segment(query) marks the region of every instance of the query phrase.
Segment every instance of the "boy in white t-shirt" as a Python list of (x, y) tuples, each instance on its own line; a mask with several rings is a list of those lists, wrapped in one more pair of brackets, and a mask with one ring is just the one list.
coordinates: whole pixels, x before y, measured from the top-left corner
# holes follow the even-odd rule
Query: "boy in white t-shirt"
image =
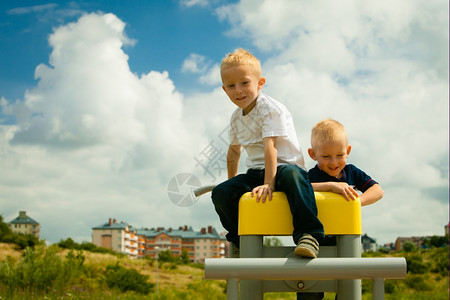
[[(302, 257), (314, 258), (318, 256), (319, 248), (319, 242), (324, 236), (323, 226), (317, 217), (317, 208), (313, 190), (304, 167), (304, 160), (298, 142), (292, 118), (285, 106), (260, 91), (266, 82), (261, 73), (261, 68), (259, 60), (248, 52), (242, 49), (238, 49), (224, 58), (221, 65), (221, 74), (224, 90), (232, 102), (238, 106), (236, 110), (232, 115), (230, 125), (230, 144), (227, 155), (228, 180), (218, 185), (212, 192), (212, 200), (224, 228), (228, 231), (227, 239), (239, 248), (238, 225), (238, 203), (241, 196), (247, 192), (251, 192), (256, 201), (272, 200), (272, 191), (285, 191), (293, 217), (293, 238), (296, 245), (295, 254)], [(238, 168), (242, 146), (248, 154), (247, 163), (248, 171), (244, 174), (238, 174)]]

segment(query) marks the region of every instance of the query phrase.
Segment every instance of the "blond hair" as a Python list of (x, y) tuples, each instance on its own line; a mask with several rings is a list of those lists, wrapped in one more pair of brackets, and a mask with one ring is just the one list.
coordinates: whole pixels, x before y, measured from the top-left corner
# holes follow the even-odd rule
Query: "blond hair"
[(251, 68), (255, 75), (259, 78), (262, 76), (261, 65), (259, 60), (248, 51), (241, 48), (239, 48), (228, 54), (226, 56), (221, 63), (220, 70), (221, 74), (224, 69), (231, 67), (243, 65), (247, 65)]
[(345, 128), (342, 124), (335, 120), (329, 118), (319, 122), (313, 127), (311, 135), (311, 145), (314, 149), (318, 144), (325, 143), (344, 142), (348, 146), (348, 139), (347, 134)]

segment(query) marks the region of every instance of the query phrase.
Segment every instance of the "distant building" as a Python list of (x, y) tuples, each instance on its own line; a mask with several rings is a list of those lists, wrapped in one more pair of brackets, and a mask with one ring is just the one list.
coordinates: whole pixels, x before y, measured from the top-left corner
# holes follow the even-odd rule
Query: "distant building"
[(37, 238), (39, 239), (40, 231), (40, 227), (39, 223), (35, 221), (35, 220), (28, 216), (27, 216), (25, 211), (20, 211), (18, 217), (8, 223), (9, 228), (15, 233), (18, 234), (29, 234), (33, 235)]
[(446, 224), (444, 230), (445, 228), (445, 235), (449, 235), (449, 224)]
[(191, 262), (203, 262), (206, 257), (216, 258), (225, 256), (225, 238), (221, 235), (211, 226), (203, 228), (199, 231), (194, 231), (192, 227), (184, 226), (180, 227), (176, 230), (170, 228), (166, 230), (162, 227), (149, 229), (145, 228), (141, 229), (137, 229), (122, 222), (118, 223), (115, 219), (110, 219), (107, 223), (92, 228), (93, 232), (92, 237), (93, 244), (118, 252), (127, 254), (129, 257), (136, 258), (147, 256), (155, 258), (158, 251), (170, 250), (174, 256), (181, 256), (183, 249), (187, 251), (189, 258)]
[(146, 243), (146, 248), (145, 255), (156, 257), (156, 251), (170, 250), (174, 256), (181, 256), (183, 250), (187, 251), (189, 258), (191, 262), (204, 262), (205, 258), (218, 258), (225, 257), (225, 238), (221, 235), (211, 226), (203, 228), (199, 231), (195, 231), (189, 226), (182, 226), (177, 229), (168, 228), (167, 230), (161, 227), (156, 229), (138, 229), (137, 232), (138, 236), (145, 237)]
[(367, 235), (368, 234), (363, 234), (365, 235), (361, 236), (361, 240), (362, 248), (363, 252), (373, 251), (374, 252), (378, 251), (377, 245), (375, 240)]
[(396, 251), (400, 251), (403, 250), (403, 247), (406, 242), (410, 242), (414, 244), (416, 248), (422, 248), (423, 240), (424, 242), (425, 237), (421, 237), (417, 236), (415, 237), (399, 237), (396, 239), (395, 246)]
[(130, 226), (123, 222), (117, 223), (116, 219), (112, 219), (110, 218), (108, 222), (92, 228), (93, 232), (92, 237), (92, 241), (95, 245), (109, 249), (121, 253), (125, 253), (132, 257), (138, 257), (138, 239), (134, 232), (130, 231)]
[(388, 244), (384, 244), (379, 250), (384, 249), (382, 250), (389, 251), (394, 251), (395, 249), (395, 243), (386, 243)]

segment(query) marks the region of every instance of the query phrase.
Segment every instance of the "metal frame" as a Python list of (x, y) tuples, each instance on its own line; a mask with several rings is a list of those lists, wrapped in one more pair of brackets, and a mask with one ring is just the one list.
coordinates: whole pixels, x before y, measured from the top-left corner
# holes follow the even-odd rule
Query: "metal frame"
[(384, 299), (384, 279), (404, 279), (406, 275), (406, 260), (402, 258), (361, 258), (360, 235), (347, 235), (337, 236), (337, 246), (321, 246), (319, 258), (313, 259), (296, 258), (293, 252), (294, 247), (263, 247), (263, 236), (258, 235), (240, 236), (240, 258), (212, 259), (205, 259), (205, 279), (227, 279), (227, 300), (262, 300), (265, 292), (274, 291), (297, 292), (337, 292), (338, 299), (353, 300), (361, 300), (361, 279), (373, 279), (373, 300), (379, 300)]
[[(406, 260), (402, 258), (361, 258), (361, 234), (352, 234), (348, 235), (337, 235), (337, 241), (336, 246), (321, 246), (319, 257), (315, 259), (298, 258), (293, 253), (294, 247), (263, 247), (263, 235), (240, 235), (240, 258), (205, 259), (205, 279), (227, 279), (227, 300), (263, 300), (264, 292), (274, 291), (301, 292), (337, 292), (338, 300), (362, 300), (361, 279), (373, 279), (373, 300), (384, 300), (384, 279), (402, 279), (406, 277)], [(197, 197), (213, 189), (214, 185), (197, 188), (194, 193)], [(232, 257), (234, 251), (229, 251)], [(230, 249), (234, 247), (230, 242)]]

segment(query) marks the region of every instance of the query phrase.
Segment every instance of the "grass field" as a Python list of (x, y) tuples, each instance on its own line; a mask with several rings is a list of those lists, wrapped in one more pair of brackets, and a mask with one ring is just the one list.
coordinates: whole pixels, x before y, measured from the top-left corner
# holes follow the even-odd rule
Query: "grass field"
[[(226, 299), (226, 282), (205, 280), (203, 267), (170, 263), (159, 263), (158, 272), (152, 259), (134, 259), (108, 254), (63, 250), (57, 247), (44, 247), (31, 251), (17, 251), (14, 245), (0, 243), (0, 299), (143, 299), (186, 300), (211, 299), (215, 300)], [(449, 271), (448, 247), (408, 252), (399, 252), (386, 254), (376, 253), (367, 254), (364, 256), (405, 256), (408, 263), (408, 273), (405, 280), (387, 280), (385, 284), (385, 299), (405, 300), (420, 299), (432, 300), (449, 299)], [(266, 293), (263, 299), (296, 299), (295, 293)], [(363, 300), (371, 299), (371, 281), (363, 280)], [(326, 293), (325, 299), (334, 299), (334, 293)]]

